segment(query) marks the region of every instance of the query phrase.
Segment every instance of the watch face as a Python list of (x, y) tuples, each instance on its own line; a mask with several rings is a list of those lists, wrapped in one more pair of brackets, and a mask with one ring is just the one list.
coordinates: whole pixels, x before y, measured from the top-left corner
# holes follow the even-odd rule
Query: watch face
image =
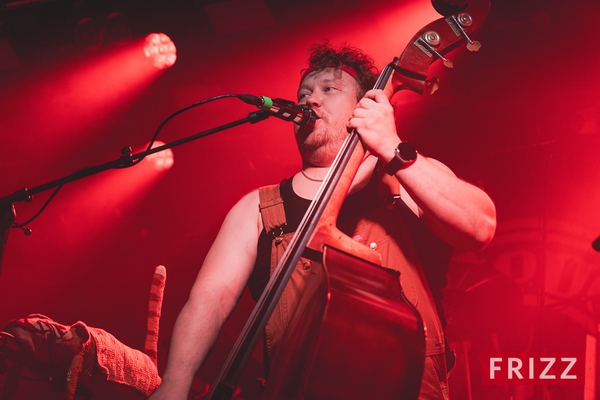
[(395, 157), (387, 164), (385, 168), (386, 172), (390, 175), (394, 175), (397, 171), (410, 165), (416, 160), (417, 156), (417, 152), (413, 146), (409, 143), (405, 142), (401, 142), (398, 146), (396, 150)]
[(398, 147), (398, 150), (401, 157), (404, 161), (413, 161), (417, 158), (417, 153), (414, 147), (409, 143), (405, 142), (401, 142)]

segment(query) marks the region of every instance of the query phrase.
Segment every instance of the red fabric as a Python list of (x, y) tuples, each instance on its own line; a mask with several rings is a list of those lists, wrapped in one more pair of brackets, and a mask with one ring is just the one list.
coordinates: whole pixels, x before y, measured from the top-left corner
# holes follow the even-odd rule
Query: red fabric
[[(145, 399), (160, 385), (161, 381), (154, 360), (144, 353), (126, 346), (109, 333), (101, 329), (89, 327), (82, 322), (78, 322), (70, 326), (60, 324), (45, 316), (37, 314), (12, 321), (0, 331), (0, 361), (10, 360), (17, 369), (21, 365), (29, 369), (32, 373), (51, 376), (54, 390), (64, 391), (66, 399), (73, 399), (78, 385), (83, 386), (100, 399)], [(16, 394), (17, 381), (12, 383), (15, 387), (3, 387), (4, 391)]]
[[(358, 76), (357, 71), (343, 64), (338, 65), (327, 65), (324, 67), (319, 69), (320, 70), (327, 68), (334, 68), (339, 69), (347, 73), (355, 79), (358, 80)], [(306, 68), (302, 73), (301, 79), (300, 83), (304, 80), (307, 75), (317, 70), (316, 68)]]
[(160, 385), (161, 379), (158, 375), (156, 367), (153, 361), (150, 357), (138, 350), (126, 346), (120, 342), (112, 335), (104, 330), (90, 327), (88, 330), (96, 345), (97, 365), (108, 381), (118, 383), (132, 387), (138, 391), (148, 396)]

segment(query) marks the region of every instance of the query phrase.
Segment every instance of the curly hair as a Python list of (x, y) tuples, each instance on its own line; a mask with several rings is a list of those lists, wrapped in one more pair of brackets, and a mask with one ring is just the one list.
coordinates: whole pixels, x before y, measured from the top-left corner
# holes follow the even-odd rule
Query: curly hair
[(356, 72), (355, 78), (360, 86), (359, 97), (363, 96), (365, 92), (373, 88), (378, 76), (378, 71), (374, 64), (373, 59), (358, 48), (345, 44), (335, 47), (326, 42), (319, 44), (314, 44), (310, 49), (308, 63), (308, 67), (301, 71), (302, 81), (308, 73), (322, 70), (326, 68), (339, 68), (343, 66)]

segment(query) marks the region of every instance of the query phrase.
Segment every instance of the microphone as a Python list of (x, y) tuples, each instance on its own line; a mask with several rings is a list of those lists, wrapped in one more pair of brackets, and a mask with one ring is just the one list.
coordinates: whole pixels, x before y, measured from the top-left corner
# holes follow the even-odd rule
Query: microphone
[(313, 124), (317, 118), (317, 117), (313, 110), (309, 106), (296, 104), (292, 101), (278, 98), (274, 99), (264, 96), (259, 97), (248, 94), (241, 94), (236, 97), (249, 104), (252, 104), (258, 107), (262, 110), (270, 113), (277, 117), (286, 121), (291, 121), (300, 126), (310, 123)]

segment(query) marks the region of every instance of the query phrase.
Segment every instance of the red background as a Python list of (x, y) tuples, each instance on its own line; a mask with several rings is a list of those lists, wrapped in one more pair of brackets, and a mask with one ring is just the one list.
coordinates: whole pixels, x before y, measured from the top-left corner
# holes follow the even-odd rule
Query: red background
[[(484, 45), (478, 54), (461, 49), (449, 54), (456, 67), (450, 72), (436, 62), (429, 71), (441, 81), (441, 89), (431, 97), (403, 91), (394, 97), (400, 136), (414, 143), (421, 153), (440, 159), (463, 178), (483, 187), (493, 197), (498, 209), (498, 233), (489, 248), (477, 254), (457, 254), (452, 263), (447, 290), (448, 337), (460, 357), (450, 389), (459, 398), (492, 399), (523, 398), (583, 398), (583, 388), (529, 387), (481, 387), (480, 352), (499, 351), (585, 352), (585, 334), (596, 335), (600, 314), (599, 255), (589, 244), (600, 235), (600, 149), (598, 51), (600, 3), (592, 0), (495, 0), (490, 15), (475, 37)], [(292, 99), (311, 44), (327, 38), (333, 43), (350, 42), (373, 56), (380, 68), (400, 54), (413, 34), (438, 16), (426, 0), (385, 1), (333, 0), (328, 1), (114, 2), (42, 2), (5, 9), (0, 27), (0, 137), (2, 142), (0, 197), (25, 187), (33, 188), (85, 167), (117, 159), (123, 146), (141, 150), (166, 116), (193, 102), (226, 93), (247, 93)], [(131, 347), (142, 348), (150, 283), (155, 265), (165, 264), (168, 275), (161, 324), (160, 366), (162, 370), (174, 320), (185, 301), (193, 280), (227, 210), (243, 195), (258, 186), (280, 181), (300, 167), (290, 124), (273, 118), (259, 124), (235, 128), (174, 149), (175, 164), (170, 170), (156, 174), (138, 167), (99, 174), (65, 186), (38, 219), (29, 225), (33, 235), (11, 230), (0, 277), (0, 325), (31, 313), (43, 313), (66, 325), (79, 320), (108, 331)], [(168, 143), (245, 116), (255, 108), (232, 98), (190, 110), (168, 123), (157, 138)], [(106, 43), (96, 52), (81, 51), (73, 41), (73, 26), (86, 15), (102, 21), (110, 11), (122, 11), (131, 23), (132, 41), (119, 48)], [(174, 67), (160, 73), (126, 62), (136, 40), (158, 30), (170, 35), (179, 50)], [(246, 295), (224, 330), (208, 367), (199, 373), (199, 381), (210, 381), (252, 306)], [(51, 192), (47, 191), (35, 196), (32, 202), (15, 204), (20, 223), (38, 211)], [(259, 366), (260, 351), (252, 365)]]

